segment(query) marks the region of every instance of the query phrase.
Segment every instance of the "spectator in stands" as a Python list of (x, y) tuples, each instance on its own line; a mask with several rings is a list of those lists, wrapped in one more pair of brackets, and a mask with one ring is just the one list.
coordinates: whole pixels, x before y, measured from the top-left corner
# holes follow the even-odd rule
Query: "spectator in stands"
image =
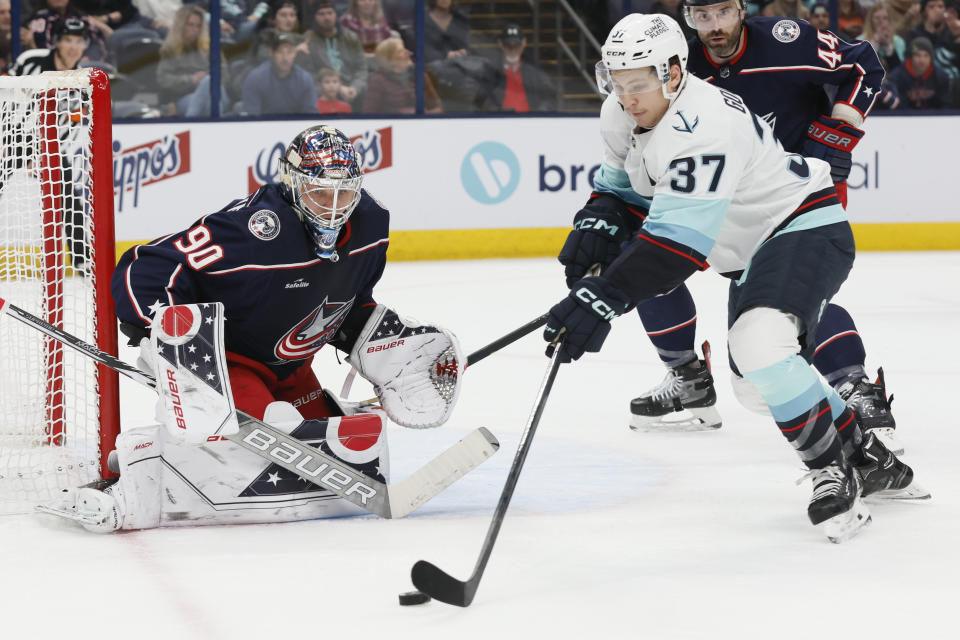
[(393, 35), (384, 15), (380, 0), (351, 0), (349, 10), (341, 16), (339, 23), (341, 29), (354, 33), (360, 41), (366, 54), (372, 56), (377, 44)]
[[(379, 68), (370, 75), (367, 91), (363, 103), (363, 111), (367, 113), (390, 113), (409, 114), (415, 112), (416, 97), (413, 73), (413, 63), (410, 53), (400, 38), (388, 38), (380, 43), (375, 50), (374, 56)], [(442, 113), (442, 105), (429, 77), (425, 75), (425, 109), (427, 113)]]
[(944, 0), (921, 0), (921, 21), (906, 34), (905, 39), (911, 42), (918, 37), (925, 37), (936, 47), (944, 43), (947, 38), (948, 31), (946, 27), (945, 14), (945, 5)]
[(348, 103), (339, 99), (341, 85), (340, 76), (335, 70), (328, 68), (323, 68), (316, 74), (317, 82), (317, 88), (319, 96), (317, 103), (317, 113), (325, 114), (351, 113), (352, 109)]
[(779, 16), (796, 18), (808, 20), (810, 12), (799, 0), (773, 0), (762, 9), (761, 15), (766, 16)]
[(313, 22), (305, 40), (306, 52), (297, 54), (297, 63), (313, 73), (323, 68), (330, 68), (338, 72), (341, 78), (340, 99), (353, 105), (361, 94), (366, 90), (368, 78), (367, 61), (360, 43), (354, 34), (338, 29), (336, 12), (332, 2), (328, 0), (315, 0), (312, 6), (313, 14)]
[(302, 22), (300, 18), (300, 5), (292, 0), (279, 0), (272, 4), (268, 19), (269, 26), (261, 30), (254, 51), (254, 57), (259, 63), (272, 58), (273, 45), (278, 34), (285, 34), (289, 35), (297, 48), (297, 53), (306, 53), (307, 48), (303, 41), (303, 37), (300, 33), (300, 26)]
[(919, 0), (885, 0), (892, 29), (894, 33), (905, 38), (907, 33), (921, 21), (921, 8)]
[(57, 21), (54, 25), (52, 32), (52, 49), (32, 49), (23, 52), (18, 58), (10, 71), (10, 75), (20, 76), (35, 75), (45, 71), (60, 71), (76, 69), (88, 44), (89, 30), (87, 23), (77, 17), (67, 16)]
[(11, 31), (11, 6), (9, 0), (0, 0), (0, 40), (5, 38), (9, 39)]
[(21, 48), (24, 50), (32, 48), (50, 48), (52, 39), (52, 26), (61, 18), (67, 16), (74, 16), (82, 19), (87, 23), (90, 34), (90, 43), (82, 59), (86, 60), (103, 61), (107, 58), (106, 40), (114, 33), (111, 28), (100, 23), (92, 22), (78, 11), (69, 0), (40, 0), (39, 6), (25, 22), (25, 28), (21, 30)]
[(864, 10), (857, 0), (838, 0), (837, 6), (838, 12), (837, 18), (839, 35), (850, 40), (854, 40), (861, 35), (864, 29)]
[[(194, 117), (210, 115), (209, 32), (205, 12), (196, 5), (183, 5), (175, 13), (171, 27), (160, 51), (160, 60), (157, 72), (158, 85), (164, 93), (163, 99), (172, 101), (175, 105), (174, 114)], [(221, 114), (229, 107), (225, 89), (221, 88)], [(221, 65), (222, 83), (227, 81), (227, 71), (225, 65)]]
[(428, 10), (425, 22), (424, 30), (425, 62), (429, 64), (437, 60), (444, 60), (466, 54), (469, 48), (470, 28), (468, 19), (461, 13), (455, 9), (454, 0), (427, 0)]
[(810, 7), (810, 16), (808, 20), (815, 28), (822, 30), (830, 30), (830, 15), (828, 6), (821, 2), (817, 2)]
[(902, 64), (906, 58), (906, 44), (903, 38), (893, 32), (887, 6), (883, 4), (876, 4), (868, 11), (866, 19), (864, 32), (861, 38), (868, 41), (876, 51), (884, 68), (888, 72)]
[(959, 63), (957, 57), (960, 52), (960, 45), (949, 29), (946, 22), (946, 9), (944, 0), (922, 0), (922, 15), (923, 19), (908, 35), (907, 39), (911, 41), (918, 37), (925, 37), (930, 40), (934, 48), (934, 63), (956, 82), (960, 75)]
[(275, 35), (271, 50), (271, 58), (250, 71), (243, 84), (242, 99), (242, 112), (249, 115), (316, 113), (317, 92), (313, 79), (309, 73), (294, 62), (297, 54), (296, 48), (299, 43), (293, 34), (278, 31)]
[(921, 37), (912, 41), (909, 46), (910, 50), (909, 58), (903, 64), (892, 71), (889, 76), (890, 84), (894, 85), (901, 99), (901, 108), (920, 109), (941, 109), (949, 105), (949, 77), (933, 63), (933, 45), (927, 38)]
[(522, 59), (527, 42), (518, 24), (508, 24), (500, 33), (497, 40), (500, 52), (496, 67), (495, 83), (492, 89), (492, 100), (501, 110), (518, 112), (541, 111), (555, 111), (557, 107), (557, 93), (552, 83), (545, 73), (530, 62)]

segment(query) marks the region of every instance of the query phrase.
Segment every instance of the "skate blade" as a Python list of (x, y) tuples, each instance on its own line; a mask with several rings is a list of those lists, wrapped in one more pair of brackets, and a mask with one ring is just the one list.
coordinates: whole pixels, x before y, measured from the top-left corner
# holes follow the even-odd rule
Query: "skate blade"
[(902, 456), (904, 453), (904, 447), (897, 437), (894, 429), (887, 427), (880, 427), (867, 430), (866, 433), (873, 433), (882, 444), (896, 456)]
[(848, 511), (833, 517), (817, 525), (823, 532), (830, 542), (837, 544), (847, 541), (855, 536), (872, 522), (872, 518), (867, 507), (861, 499), (857, 498), (852, 507)]
[(913, 482), (905, 488), (899, 489), (890, 489), (876, 492), (864, 498), (872, 501), (910, 501), (927, 500), (931, 498), (930, 492), (920, 486), (915, 482)]
[(643, 432), (657, 432), (661, 433), (711, 431), (718, 429), (722, 426), (722, 421), (719, 413), (714, 406), (699, 408), (689, 408), (663, 416), (651, 417), (632, 414), (631, 421), (629, 428), (634, 431)]

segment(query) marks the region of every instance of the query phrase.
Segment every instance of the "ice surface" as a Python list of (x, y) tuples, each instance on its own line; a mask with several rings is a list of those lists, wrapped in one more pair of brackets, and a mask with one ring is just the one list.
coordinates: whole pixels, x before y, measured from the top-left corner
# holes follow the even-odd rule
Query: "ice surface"
[[(809, 485), (794, 486), (803, 469), (771, 421), (739, 408), (729, 387), (724, 338), (726, 282), (714, 273), (698, 274), (689, 282), (699, 306), (699, 339), (711, 339), (724, 427), (715, 433), (641, 434), (627, 430), (629, 399), (660, 381), (663, 372), (635, 316), (618, 319), (603, 352), (561, 369), (512, 505), (475, 601), (466, 611), (438, 603), (400, 608), (396, 595), (411, 588), (408, 570), (417, 559), (428, 559), (461, 579), (469, 576), (547, 362), (539, 336), (531, 336), (468, 370), (459, 406), (448, 426), (428, 432), (389, 428), (394, 478), (398, 480), (474, 427), (487, 426), (504, 445), (493, 459), (405, 520), (386, 521), (365, 517), (275, 525), (180, 528), (98, 536), (44, 516), (0, 518), (0, 638), (450, 638), (649, 638), (803, 638), (879, 637), (956, 638), (960, 527), (957, 397), (960, 379), (956, 330), (960, 313), (960, 256), (956, 253), (865, 253), (837, 300), (851, 311), (868, 346), (868, 368), (884, 367), (907, 460), (934, 498), (923, 504), (873, 504), (871, 528), (844, 545), (832, 545), (805, 519)], [(378, 300), (414, 317), (448, 325), (470, 352), (544, 312), (564, 294), (562, 270), (554, 260), (390, 264), (378, 291)], [(151, 420), (153, 395), (124, 381), (124, 424), (137, 425)], [(347, 369), (329, 351), (318, 359), (320, 378), (336, 392)], [(368, 397), (369, 387), (356, 387), (350, 397)]]

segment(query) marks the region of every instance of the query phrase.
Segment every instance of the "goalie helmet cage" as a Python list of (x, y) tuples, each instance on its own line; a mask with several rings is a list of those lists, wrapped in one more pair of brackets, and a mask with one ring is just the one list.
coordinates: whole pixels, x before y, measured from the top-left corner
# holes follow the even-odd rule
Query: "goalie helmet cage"
[[(116, 356), (117, 352), (117, 325), (109, 289), (111, 273), (115, 264), (111, 103), (108, 78), (100, 69), (83, 69), (0, 79), (0, 289), (8, 301)], [(62, 489), (111, 476), (106, 459), (119, 431), (118, 374), (28, 327), (0, 319), (0, 514), (27, 512)]]

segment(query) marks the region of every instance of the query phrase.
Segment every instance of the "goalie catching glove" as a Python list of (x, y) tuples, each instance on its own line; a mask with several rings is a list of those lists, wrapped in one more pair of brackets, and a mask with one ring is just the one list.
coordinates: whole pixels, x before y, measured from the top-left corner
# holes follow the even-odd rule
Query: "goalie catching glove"
[(373, 384), (384, 410), (390, 419), (403, 426), (413, 428), (426, 428), (439, 426), (447, 421), (457, 400), (466, 360), (455, 334), (445, 329), (407, 318), (382, 305), (377, 305), (361, 331), (351, 350), (349, 359), (360, 375)]

